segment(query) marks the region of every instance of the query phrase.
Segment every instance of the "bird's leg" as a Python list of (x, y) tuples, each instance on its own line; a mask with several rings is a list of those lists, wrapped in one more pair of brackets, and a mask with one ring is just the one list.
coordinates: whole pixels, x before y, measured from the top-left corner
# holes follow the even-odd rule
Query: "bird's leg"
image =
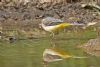
[(50, 37), (52, 40), (54, 39), (55, 35), (53, 32), (51, 32)]
[(48, 62), (44, 61), (43, 62), (43, 67), (48, 67)]
[(54, 39), (55, 35), (52, 31), (51, 35), (52, 39)]
[(53, 47), (54, 48), (56, 46), (55, 43), (52, 42), (55, 40), (55, 34), (52, 32), (50, 40), (52, 48)]
[(52, 42), (51, 43), (51, 47), (54, 48), (56, 47), (56, 43)]

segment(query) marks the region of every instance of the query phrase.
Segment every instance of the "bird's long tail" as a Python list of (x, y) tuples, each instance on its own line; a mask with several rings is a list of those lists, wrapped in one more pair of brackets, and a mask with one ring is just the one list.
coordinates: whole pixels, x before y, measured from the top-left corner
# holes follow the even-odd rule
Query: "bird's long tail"
[(90, 22), (86, 24), (81, 28), (85, 29), (90, 26), (92, 26), (98, 23), (96, 22)]
[(73, 23), (68, 23), (66, 22), (60, 25), (63, 27), (72, 26), (84, 26), (86, 24), (80, 23), (75, 23), (77, 22)]
[(88, 26), (86, 27), (94, 25), (98, 22), (94, 22), (84, 23), (73, 22), (75, 23), (70, 23), (70, 25), (82, 26)]
[(91, 26), (96, 24), (98, 22), (91, 22), (86, 24), (88, 25), (86, 26)]
[(72, 58), (87, 58), (89, 57), (84, 57), (72, 56)]
[(74, 22), (75, 23), (70, 23), (70, 25), (79, 26), (84, 26), (85, 24), (84, 23), (80, 23)]

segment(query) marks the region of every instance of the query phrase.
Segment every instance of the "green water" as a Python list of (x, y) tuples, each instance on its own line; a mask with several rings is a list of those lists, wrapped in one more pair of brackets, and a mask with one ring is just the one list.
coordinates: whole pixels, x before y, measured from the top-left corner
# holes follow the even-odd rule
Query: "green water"
[[(47, 35), (47, 37), (36, 39), (18, 40), (14, 43), (4, 42), (5, 41), (0, 41), (0, 67), (43, 67), (42, 60), (43, 62), (42, 58), (42, 54), (44, 50), (45, 49), (51, 47), (51, 44), (50, 39)], [(90, 56), (92, 55), (87, 54), (82, 50), (78, 48), (76, 48), (77, 45), (81, 45), (86, 42), (90, 39), (95, 38), (96, 36), (95, 32), (91, 31), (85, 31), (87, 32), (80, 34), (82, 35), (78, 35), (73, 33), (69, 33), (65, 34), (66, 33), (60, 33), (62, 34), (55, 36), (58, 38), (53, 41), (52, 42), (52, 43), (56, 43), (57, 48), (59, 48), (71, 54), (71, 55), (80, 56), (85, 56), (89, 57), (85, 59), (75, 59), (71, 58), (64, 60), (56, 62), (50, 63), (49, 62), (48, 67), (100, 67), (100, 57)]]

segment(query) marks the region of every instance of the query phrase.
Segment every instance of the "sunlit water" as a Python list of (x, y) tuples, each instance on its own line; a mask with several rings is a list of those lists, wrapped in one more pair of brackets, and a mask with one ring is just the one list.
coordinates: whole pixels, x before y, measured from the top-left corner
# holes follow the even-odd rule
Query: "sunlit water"
[[(44, 50), (45, 49), (51, 47), (50, 37), (49, 39), (49, 37), (45, 37), (45, 38), (36, 39), (26, 40), (18, 40), (14, 43), (12, 43), (1, 41), (0, 44), (0, 67), (43, 67), (43, 63), (42, 54)], [(100, 57), (92, 56), (88, 54), (87, 54), (80, 49), (75, 46), (77, 45), (81, 45), (89, 40), (89, 39), (94, 38), (95, 38), (95, 37), (94, 33), (90, 35), (89, 36), (86, 32), (87, 35), (85, 37), (85, 35), (80, 37), (76, 36), (72, 35), (74, 36), (71, 36), (67, 37), (69, 36), (62, 34), (58, 36), (63, 36), (63, 35), (66, 37), (57, 37), (57, 39), (56, 39), (52, 42), (53, 43), (51, 44), (56, 43), (57, 48), (59, 48), (71, 54), (71, 55), (80, 56), (84, 56), (89, 58), (81, 59), (77, 59), (69, 58), (61, 61), (50, 63), (49, 62), (48, 67), (100, 67)]]

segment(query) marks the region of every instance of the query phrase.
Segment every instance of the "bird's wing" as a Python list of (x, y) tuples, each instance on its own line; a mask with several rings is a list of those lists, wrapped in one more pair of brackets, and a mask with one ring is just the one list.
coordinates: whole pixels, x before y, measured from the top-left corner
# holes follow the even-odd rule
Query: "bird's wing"
[(53, 26), (58, 25), (64, 22), (52, 22), (46, 25), (49, 26)]
[(57, 25), (62, 23), (64, 22), (60, 19), (58, 19), (51, 17), (46, 17), (48, 18), (44, 18), (42, 22), (47, 26), (52, 26)]

